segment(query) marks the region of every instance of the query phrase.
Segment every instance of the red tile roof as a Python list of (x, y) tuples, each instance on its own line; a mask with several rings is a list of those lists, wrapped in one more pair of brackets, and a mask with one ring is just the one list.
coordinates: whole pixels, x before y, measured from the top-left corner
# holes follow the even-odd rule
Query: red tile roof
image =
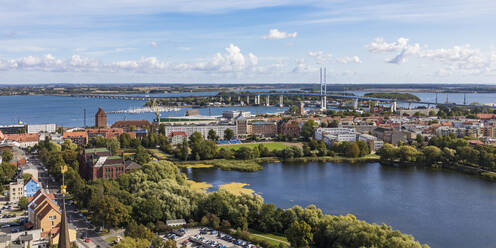
[(183, 135), (181, 136), (187, 137), (187, 134), (184, 132), (178, 131), (176, 132), (172, 132), (168, 135), (171, 137), (178, 135)]
[(128, 120), (126, 121), (116, 121), (112, 126), (112, 128), (119, 127), (119, 128), (126, 127), (134, 126), (137, 127), (147, 127), (151, 126), (151, 123), (147, 120)]
[(40, 183), (33, 177), (30, 178), (38, 184)]
[(36, 142), (38, 141), (39, 135), (36, 133), (31, 134), (29, 133), (25, 133), (23, 134), (8, 134), (4, 135), (5, 137), (5, 139), (14, 141), (19, 142)]
[(85, 137), (86, 139), (87, 135), (87, 132), (81, 131), (77, 132), (65, 132), (64, 134), (64, 138), (81, 137)]

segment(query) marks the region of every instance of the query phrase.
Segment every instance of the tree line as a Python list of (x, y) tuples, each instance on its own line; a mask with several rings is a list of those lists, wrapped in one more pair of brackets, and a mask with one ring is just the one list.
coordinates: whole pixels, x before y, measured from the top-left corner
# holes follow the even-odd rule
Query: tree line
[[(145, 248), (141, 243), (156, 247), (165, 247), (165, 244), (156, 239), (153, 233), (169, 230), (165, 224), (166, 220), (183, 218), (192, 223), (206, 223), (215, 227), (226, 227), (244, 230), (251, 228), (264, 232), (285, 233), (293, 247), (304, 247), (308, 245), (320, 247), (423, 247), (413, 237), (393, 230), (388, 226), (371, 224), (358, 220), (353, 216), (333, 216), (323, 214), (321, 210), (312, 205), (306, 208), (295, 206), (289, 209), (276, 208), (273, 204), (265, 204), (259, 195), (234, 195), (224, 191), (205, 193), (193, 191), (185, 177), (173, 163), (166, 161), (147, 163), (143, 165), (142, 169), (123, 174), (116, 180), (97, 179), (88, 182), (81, 178), (77, 172), (77, 153), (73, 146), (67, 145), (59, 146), (48, 140), (40, 142), (37, 147), (40, 157), (50, 173), (60, 178), (60, 168), (65, 165), (69, 167), (65, 177), (69, 191), (79, 208), (86, 208), (96, 224), (108, 227), (126, 227), (126, 236), (134, 239), (126, 242)], [(264, 247), (272, 247), (268, 244)]]
[(477, 144), (471, 145), (465, 138), (457, 138), (453, 133), (452, 135), (440, 137), (433, 137), (428, 141), (424, 141), (420, 139), (413, 145), (402, 144), (397, 147), (390, 144), (385, 144), (377, 153), (380, 157), (382, 163), (390, 164), (395, 163), (419, 165), (438, 167), (445, 165), (448, 166), (468, 166), (492, 171), (496, 171), (496, 149), (494, 146)]

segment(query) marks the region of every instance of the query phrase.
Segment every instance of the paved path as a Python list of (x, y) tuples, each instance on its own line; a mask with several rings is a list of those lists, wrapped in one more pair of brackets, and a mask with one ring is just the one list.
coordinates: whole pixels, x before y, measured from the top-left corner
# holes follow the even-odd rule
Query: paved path
[(254, 234), (252, 233), (253, 236), (260, 237), (262, 238), (271, 240), (285, 244), (289, 246), (290, 244), (289, 242), (283, 241), (278, 239), (272, 238), (271, 237), (258, 234)]

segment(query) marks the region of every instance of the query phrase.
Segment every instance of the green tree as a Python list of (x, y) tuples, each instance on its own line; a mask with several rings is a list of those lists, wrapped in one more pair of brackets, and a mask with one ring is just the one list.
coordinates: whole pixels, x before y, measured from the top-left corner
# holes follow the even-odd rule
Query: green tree
[(224, 132), (224, 140), (228, 140), (228, 141), (233, 139), (234, 137), (234, 133), (232, 129), (226, 129)]
[(118, 244), (113, 247), (118, 248), (149, 248), (151, 244), (151, 242), (145, 239), (137, 239), (129, 237), (124, 237)]
[(174, 150), (174, 156), (179, 159), (185, 161), (188, 159), (189, 152), (189, 148), (188, 141), (186, 140), (184, 140), (183, 143), (176, 145), (176, 147)]
[(415, 147), (406, 145), (404, 145), (399, 147), (398, 155), (399, 155), (400, 162), (415, 162), (420, 154)]
[(129, 148), (131, 144), (131, 138), (129, 134), (128, 133), (124, 133), (119, 136), (120, 146), (124, 148)]
[(360, 156), (365, 156), (369, 154), (370, 154), (370, 149), (369, 145), (364, 141), (360, 140), (355, 143), (358, 145), (360, 151), (359, 156), (362, 157)]
[(26, 184), (32, 177), (32, 175), (28, 173), (24, 173), (20, 176), (24, 179), (24, 184)]
[(71, 139), (66, 139), (61, 145), (61, 149), (62, 151), (73, 150), (73, 151), (77, 149), (77, 145), (73, 143)]
[(208, 139), (212, 141), (216, 141), (220, 138), (219, 137), (216, 132), (215, 130), (211, 129), (210, 129), (208, 133)]
[(304, 220), (300, 220), (299, 222), (293, 222), (288, 229), (287, 229), (285, 234), (292, 247), (298, 248), (301, 247), (305, 247), (311, 244), (313, 237), (311, 229), (311, 226), (307, 224)]
[(312, 137), (314, 136), (316, 128), (317, 128), (318, 124), (313, 120), (308, 120), (308, 121), (304, 123), (301, 129), (301, 136), (308, 140)]
[(346, 157), (348, 157), (355, 158), (360, 156), (361, 152), (359, 147), (357, 143), (358, 142), (352, 142), (348, 143), (348, 148), (346, 150), (346, 154), (345, 152)]
[(393, 144), (385, 143), (377, 152), (377, 153), (380, 157), (381, 161), (386, 162), (392, 162), (397, 158), (397, 154), (398, 152), (397, 148), (392, 145)]
[(105, 225), (113, 227), (117, 227), (118, 226), (125, 221), (126, 221), (129, 216), (128, 214), (128, 210), (116, 197), (108, 195), (104, 195), (106, 196), (100, 197), (95, 196), (91, 199), (89, 203), (90, 208), (93, 213), (94, 220), (105, 226)]
[(422, 149), (422, 160), (425, 165), (428, 165), (433, 166), (439, 162), (441, 161), (442, 151), (438, 147), (432, 146), (427, 146)]
[(13, 158), (13, 154), (11, 150), (7, 149), (2, 152), (2, 161), (5, 162), (10, 162)]
[(235, 155), (234, 155), (236, 159), (243, 160), (251, 159), (252, 157), (252, 150), (248, 147), (242, 146), (244, 147), (241, 147), (235, 151)]
[(148, 163), (151, 159), (150, 155), (146, 150), (145, 148), (140, 145), (140, 146), (137, 147), (134, 161), (142, 165)]
[(118, 153), (120, 149), (120, 143), (116, 137), (114, 137), (112, 138), (107, 140), (107, 144), (109, 148), (113, 155), (119, 154)]
[(2, 162), (2, 164), (0, 166), (0, 182), (2, 185), (7, 183), (13, 178), (16, 173), (17, 169), (17, 167), (7, 162)]
[(135, 221), (131, 221), (128, 225), (125, 231), (126, 236), (138, 239), (152, 240), (155, 236), (156, 235), (152, 232), (145, 226), (141, 224), (137, 224)]
[(20, 209), (22, 210), (26, 210), (28, 205), (28, 201), (27, 197), (23, 196), (19, 199), (19, 200), (18, 204)]

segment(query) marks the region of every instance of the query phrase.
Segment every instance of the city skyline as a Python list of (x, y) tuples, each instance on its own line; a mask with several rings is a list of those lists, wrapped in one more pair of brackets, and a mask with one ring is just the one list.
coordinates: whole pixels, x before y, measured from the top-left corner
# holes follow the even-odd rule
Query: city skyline
[(328, 67), (328, 83), (395, 83), (424, 82), (447, 83), (495, 83), (492, 79), (496, 74), (496, 52), (491, 25), (496, 19), (492, 14), (496, 9), (496, 3), (488, 1), (438, 1), (434, 4), (427, 1), (284, 1), (247, 1), (237, 2), (211, 1), (194, 2), (168, 1), (158, 3), (151, 1), (128, 2), (102, 1), (86, 1), (82, 3), (70, 3), (56, 0), (47, 2), (29, 1), (2, 4), (0, 11), (3, 28), (0, 32), (0, 84), (24, 83), (29, 84), (42, 83), (318, 83), (318, 69), (324, 65)]

